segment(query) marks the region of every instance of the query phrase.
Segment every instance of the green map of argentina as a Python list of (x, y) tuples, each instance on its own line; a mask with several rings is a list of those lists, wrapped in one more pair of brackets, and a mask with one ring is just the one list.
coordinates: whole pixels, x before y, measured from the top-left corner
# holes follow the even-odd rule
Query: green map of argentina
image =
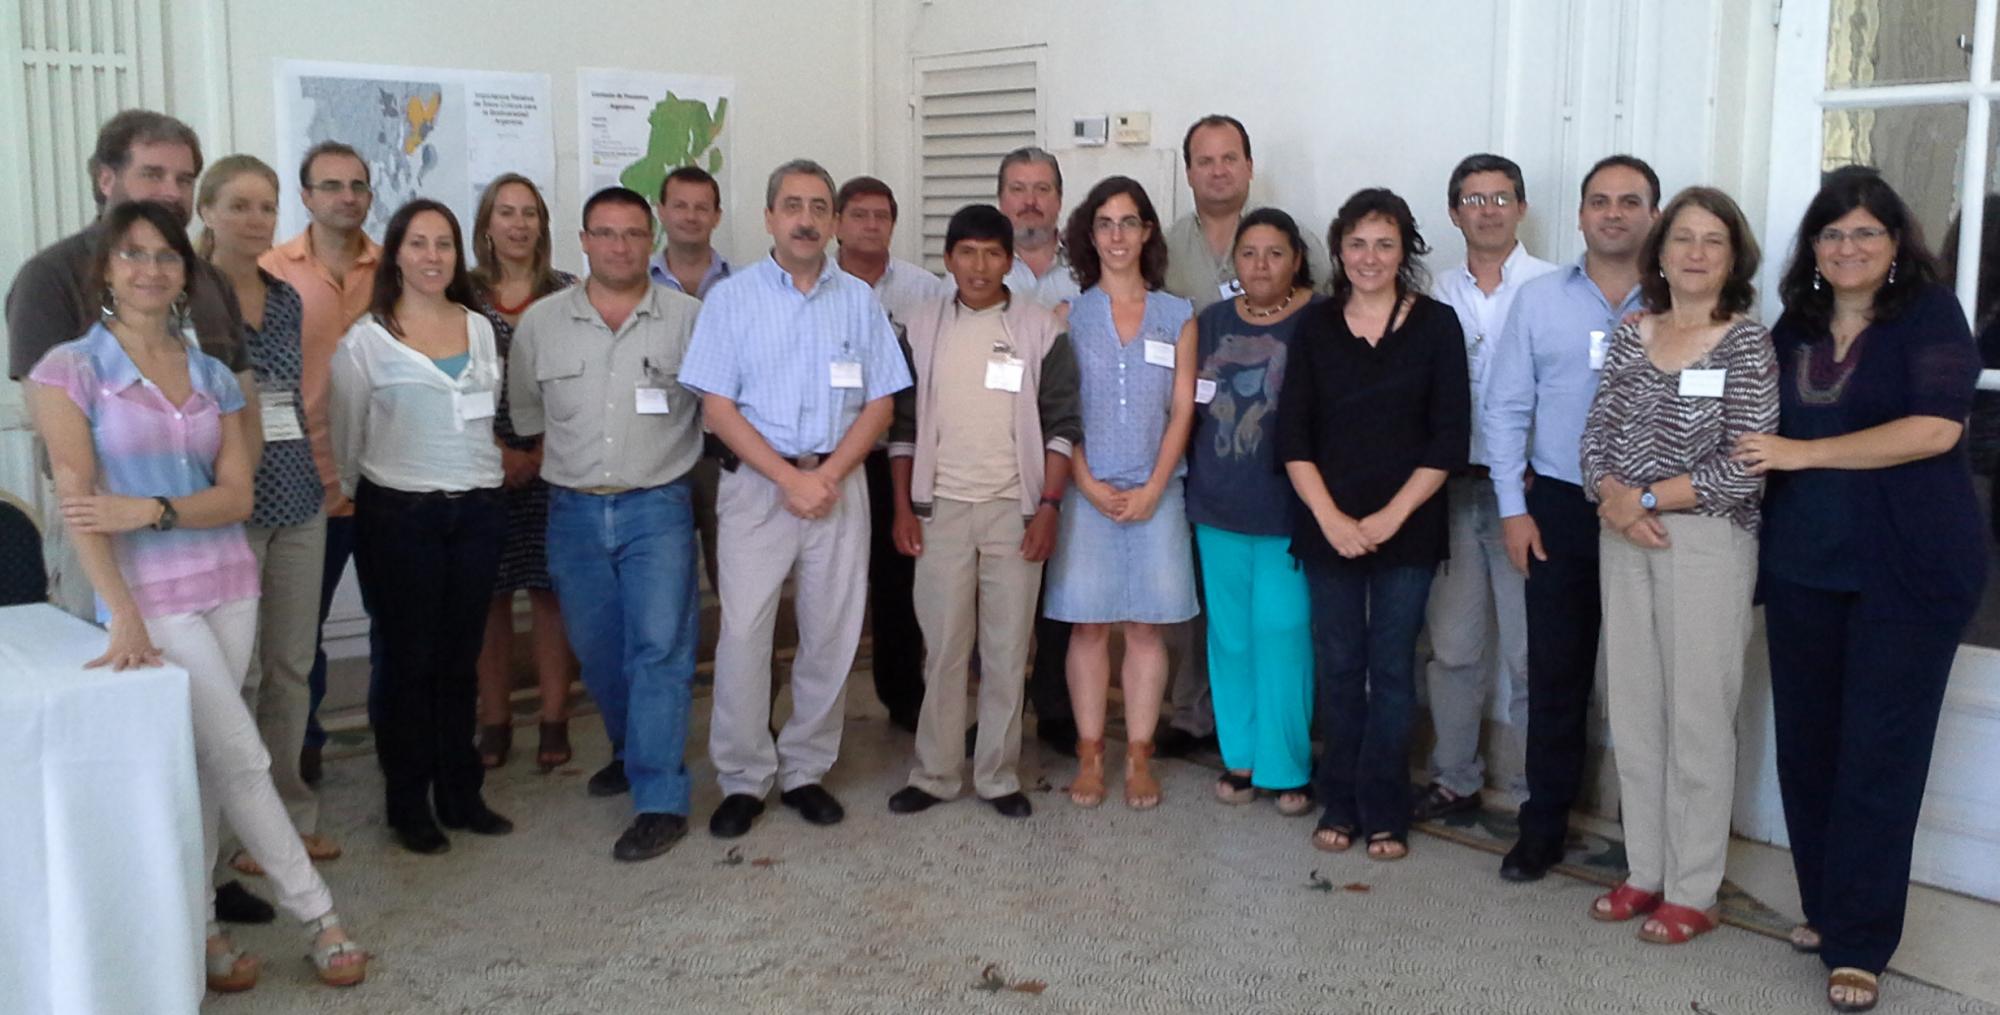
[(706, 102), (695, 99), (683, 99), (669, 91), (663, 100), (655, 105), (648, 118), (649, 136), (645, 155), (623, 171), (619, 178), (622, 185), (650, 197), (658, 194), (667, 173), (683, 165), (701, 165), (712, 174), (721, 175), (723, 155), (715, 143), (724, 128), (728, 104), (727, 97), (718, 98), (712, 111)]

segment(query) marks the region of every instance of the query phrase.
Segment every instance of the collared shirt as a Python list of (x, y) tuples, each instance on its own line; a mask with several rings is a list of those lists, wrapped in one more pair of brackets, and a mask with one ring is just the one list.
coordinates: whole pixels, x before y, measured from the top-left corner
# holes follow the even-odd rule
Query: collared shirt
[(330, 365), (337, 345), (370, 306), (381, 247), (363, 234), (362, 251), (342, 278), (337, 279), (312, 253), (310, 226), (294, 238), (265, 252), (258, 260), (259, 267), (290, 284), (299, 294), (303, 310), (299, 336), (302, 355), (301, 390), (314, 460), (326, 490), (326, 503), (331, 508), (338, 500), (338, 474), (331, 445), (328, 415)]
[(729, 276), (732, 267), (719, 251), (711, 247), (710, 252), (711, 259), (698, 284), (696, 293), (688, 293), (678, 278), (668, 267), (664, 250), (653, 255), (649, 262), (649, 274), (653, 281), (673, 291), (701, 298), (705, 298), (710, 289), (719, 281)]
[(1028, 264), (1017, 255), (1004, 281), (1011, 295), (1028, 298), (1052, 309), (1075, 298), (1081, 291), (1071, 272), (1069, 259), (1063, 249), (1059, 248), (1047, 274), (1037, 276)]
[(1538, 475), (1580, 485), (1580, 438), (1601, 371), (1602, 357), (1593, 369), (1591, 351), (1594, 342), (1603, 351), (1625, 315), (1641, 308), (1639, 287), (1635, 286), (1615, 308), (1585, 270), (1585, 257), (1530, 282), (1518, 293), (1491, 357), (1481, 422), (1500, 515), (1508, 518), (1526, 513), (1523, 475), (1530, 464)]
[(700, 458), (702, 443), (698, 397), (678, 382), (701, 302), (676, 290), (655, 283), (618, 328), (613, 330), (591, 302), (587, 282), (539, 302), (524, 313), (514, 333), (508, 385), (513, 427), (519, 435), (545, 434), (541, 478), (552, 484), (575, 488), (661, 486), (682, 477)]
[(501, 486), (503, 476), (500, 452), (492, 434), (501, 369), (491, 325), (482, 314), (468, 309), (465, 313), (468, 363), (457, 376), (448, 375), (438, 364), (391, 335), (372, 315), (356, 323), (340, 343), (331, 363), (328, 406), (331, 444), (337, 464), (340, 492), (351, 499), (361, 477), (385, 488), (405, 492), (456, 492)]
[[(1165, 232), (1164, 238), (1168, 251), (1166, 290), (1193, 302), (1197, 315), (1216, 302), (1240, 294), (1233, 256), (1215, 258), (1196, 214), (1191, 212), (1177, 219)], [(1329, 278), (1330, 262), (1321, 240), (1309, 230), (1302, 233), (1315, 290), (1321, 288)]]
[(917, 308), (954, 295), (956, 291), (955, 284), (929, 272), (922, 266), (891, 256), (883, 274), (872, 287), (881, 304), (893, 322), (907, 326), (910, 316)]
[(1476, 465), (1488, 465), (1481, 415), (1483, 411), (1485, 387), (1491, 363), (1491, 349), (1505, 324), (1515, 297), (1525, 283), (1559, 269), (1555, 264), (1532, 256), (1518, 240), (1500, 267), (1500, 283), (1490, 295), (1482, 290), (1465, 262), (1444, 272), (1435, 281), (1432, 296), (1456, 310), (1465, 339), (1472, 400), (1472, 431), (1469, 461)]
[[(21, 266), (5, 299), (5, 315), (10, 344), (9, 377), (23, 378), (50, 349), (84, 335), (103, 315), (100, 295), (83, 291), (100, 233), (97, 222), (87, 228), (40, 251)], [(202, 351), (238, 373), (249, 369), (240, 308), (230, 281), (205, 260), (196, 260), (197, 281), (189, 305), (189, 317)]]
[[(244, 394), (225, 363), (191, 349), (186, 364), (193, 394), (177, 407), (142, 374), (111, 332), (98, 323), (82, 337), (56, 346), (33, 367), (28, 379), (63, 391), (88, 418), (98, 458), (98, 487), (108, 493), (132, 497), (188, 497), (213, 487), (222, 440), (222, 419), (244, 409)], [(239, 523), (209, 528), (139, 529), (111, 539), (117, 566), (142, 617), (153, 618), (207, 610), (226, 602), (257, 597), (260, 571)], [(109, 613), (100, 597), (97, 617), (108, 621)]]
[[(908, 365), (885, 312), (868, 284), (841, 270), (828, 256), (810, 292), (801, 293), (774, 256), (766, 256), (718, 285), (703, 304), (680, 375), (681, 383), (697, 391), (730, 399), (775, 452), (785, 457), (831, 452), (854, 423), (865, 403), (892, 395), (912, 384)], [(858, 364), (860, 387), (834, 387), (835, 372), (855, 369)]]

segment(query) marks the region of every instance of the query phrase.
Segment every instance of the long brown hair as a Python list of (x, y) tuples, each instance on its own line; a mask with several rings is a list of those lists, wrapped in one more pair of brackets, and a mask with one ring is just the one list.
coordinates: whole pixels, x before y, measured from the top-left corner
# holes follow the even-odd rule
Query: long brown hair
[(419, 197), (411, 200), (396, 211), (387, 225), (375, 276), (370, 310), (392, 334), (401, 337), (403, 330), (394, 313), (404, 289), (402, 274), (397, 260), (412, 220), (422, 212), (435, 212), (446, 220), (452, 235), (454, 259), (451, 279), (443, 295), (449, 300), (477, 314), (476, 296), (465, 262), (465, 249), (459, 222), (449, 208), (437, 200)]
[[(278, 176), (273, 168), (251, 154), (232, 154), (215, 161), (201, 178), (196, 195), (196, 210), (212, 207), (219, 197), (220, 190), (238, 176), (248, 173), (258, 174), (271, 184), (274, 194), (280, 189)], [(204, 260), (212, 260), (215, 246), (213, 230), (204, 225), (195, 247), (197, 254)]]
[(475, 265), (468, 273), (476, 292), (487, 298), (498, 289), (502, 275), (502, 268), (490, 235), (489, 225), (500, 191), (509, 184), (519, 184), (527, 188), (533, 197), (539, 216), (539, 232), (534, 251), (531, 272), (533, 298), (540, 298), (566, 287), (552, 267), (552, 245), (549, 209), (541, 193), (531, 180), (519, 173), (509, 172), (495, 177), (484, 189), (475, 214), (472, 249)]

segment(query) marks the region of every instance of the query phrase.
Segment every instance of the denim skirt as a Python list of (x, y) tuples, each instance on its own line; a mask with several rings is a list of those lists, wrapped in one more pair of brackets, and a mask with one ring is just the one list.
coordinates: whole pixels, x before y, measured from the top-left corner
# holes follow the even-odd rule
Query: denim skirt
[(1136, 622), (1162, 625), (1188, 620), (1198, 613), (1191, 545), (1192, 531), (1186, 516), (1182, 478), (1171, 479), (1151, 518), (1139, 523), (1116, 523), (1100, 513), (1072, 486), (1064, 496), (1056, 548), (1047, 565), (1044, 615), (1050, 619), (1073, 623)]

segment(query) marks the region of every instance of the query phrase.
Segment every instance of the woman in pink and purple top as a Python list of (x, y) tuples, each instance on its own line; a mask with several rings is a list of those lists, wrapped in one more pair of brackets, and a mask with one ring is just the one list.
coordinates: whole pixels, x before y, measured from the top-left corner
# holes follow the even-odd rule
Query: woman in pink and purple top
[[(81, 337), (53, 348), (30, 372), (28, 389), (38, 432), (46, 444), (64, 517), (97, 596), (99, 618), (109, 624), (109, 648), (89, 665), (124, 669), (170, 662), (189, 671), (207, 872), (213, 869), (218, 815), (226, 812), (230, 825), (279, 891), (278, 905), (304, 924), (317, 976), (329, 985), (348, 986), (365, 977), (367, 955), (343, 932), (326, 885), (313, 869), (269, 776), (269, 757), (240, 693), (257, 631), (259, 570), (241, 526), (252, 508), (252, 439), (242, 423), (244, 396), (227, 368), (182, 335), (182, 310), (196, 282), (196, 257), (177, 212), (161, 203), (121, 203), (104, 214), (91, 274), (105, 311), (102, 320)], [(208, 985), (216, 991), (246, 990), (256, 982), (260, 964), (236, 949), (210, 918), (206, 955)]]

